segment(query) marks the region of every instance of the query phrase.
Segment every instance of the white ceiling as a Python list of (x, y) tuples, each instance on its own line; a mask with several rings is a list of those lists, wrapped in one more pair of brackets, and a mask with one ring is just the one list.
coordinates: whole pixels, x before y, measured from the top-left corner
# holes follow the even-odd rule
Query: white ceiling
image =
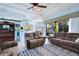
[(44, 5), (48, 7), (46, 8), (42, 8), (42, 11), (38, 12), (33, 11), (32, 9), (28, 10), (26, 9), (32, 6), (31, 4), (25, 3), (0, 3), (0, 17), (3, 18), (1, 17), (8, 18), (12, 18), (22, 20), (27, 20), (25, 19), (29, 20), (27, 19), (34, 20), (40, 20), (44, 19), (42, 20), (52, 19), (53, 17), (54, 16), (55, 16), (60, 13), (62, 13), (67, 10), (74, 9), (75, 7), (79, 7), (79, 4), (77, 3), (72, 4), (74, 3), (40, 3), (40, 5)]

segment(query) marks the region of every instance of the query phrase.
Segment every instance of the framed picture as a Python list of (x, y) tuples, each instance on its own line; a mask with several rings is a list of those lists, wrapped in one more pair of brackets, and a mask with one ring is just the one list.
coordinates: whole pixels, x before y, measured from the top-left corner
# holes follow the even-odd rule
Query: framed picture
[(22, 27), (24, 28), (23, 29), (27, 31), (33, 30), (32, 29), (32, 25), (26, 25)]

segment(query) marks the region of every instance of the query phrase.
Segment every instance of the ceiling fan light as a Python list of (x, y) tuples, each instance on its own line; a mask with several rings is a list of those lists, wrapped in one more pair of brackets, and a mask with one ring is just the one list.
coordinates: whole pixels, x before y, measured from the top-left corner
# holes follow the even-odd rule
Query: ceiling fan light
[(37, 6), (33, 6), (33, 9), (31, 10), (38, 12), (42, 10), (41, 8)]
[(32, 8), (37, 9), (38, 9), (38, 6), (35, 6)]
[(35, 10), (38, 12), (41, 11), (41, 8), (39, 8)]
[(31, 9), (34, 11), (38, 10), (37, 9), (37, 6), (35, 6)]

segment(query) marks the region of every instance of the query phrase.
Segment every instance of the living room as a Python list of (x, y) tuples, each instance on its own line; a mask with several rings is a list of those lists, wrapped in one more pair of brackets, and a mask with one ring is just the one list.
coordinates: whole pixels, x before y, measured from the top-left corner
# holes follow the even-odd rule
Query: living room
[(79, 3), (0, 3), (0, 56), (79, 56)]

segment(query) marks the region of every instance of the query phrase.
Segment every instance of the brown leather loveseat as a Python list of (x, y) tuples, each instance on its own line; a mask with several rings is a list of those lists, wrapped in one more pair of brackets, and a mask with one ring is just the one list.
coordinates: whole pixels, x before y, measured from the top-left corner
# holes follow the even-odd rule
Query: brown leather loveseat
[(27, 39), (26, 37), (27, 41), (26, 39), (27, 45), (27, 47), (28, 49), (33, 48), (40, 46), (42, 46), (44, 44), (45, 40), (44, 38), (40, 37), (42, 33), (39, 31), (37, 31), (33, 33), (27, 33), (26, 35)]
[(17, 46), (17, 42), (13, 41), (9, 41), (5, 42), (0, 42), (0, 49), (2, 50), (12, 47)]
[(50, 38), (50, 41), (51, 43), (64, 48), (74, 52), (79, 53), (79, 43), (76, 43), (75, 41), (78, 37), (79, 39), (79, 33), (55, 33), (55, 38)]

